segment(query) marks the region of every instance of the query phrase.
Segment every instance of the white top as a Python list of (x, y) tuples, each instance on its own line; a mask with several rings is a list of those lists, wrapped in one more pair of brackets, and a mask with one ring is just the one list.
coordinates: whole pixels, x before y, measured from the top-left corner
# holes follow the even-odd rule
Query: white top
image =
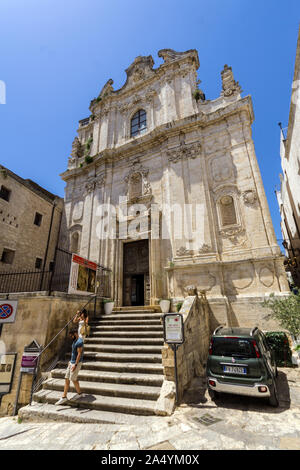
[(81, 328), (85, 325), (85, 321), (84, 320), (80, 320), (79, 322), (78, 329), (78, 334), (79, 338), (83, 339), (86, 337), (80, 333)]

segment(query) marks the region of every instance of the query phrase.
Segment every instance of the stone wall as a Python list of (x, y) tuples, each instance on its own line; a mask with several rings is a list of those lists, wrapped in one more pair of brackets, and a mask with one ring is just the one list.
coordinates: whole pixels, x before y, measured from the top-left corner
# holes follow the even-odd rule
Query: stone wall
[[(181, 308), (179, 313), (183, 314), (185, 342), (177, 349), (178, 397), (179, 402), (182, 399), (184, 391), (187, 389), (193, 377), (205, 375), (205, 370), (209, 346), (210, 335), (209, 314), (209, 306), (205, 296), (192, 295), (186, 297)], [(174, 353), (172, 349), (169, 345), (165, 344), (162, 350), (162, 360), (165, 380), (175, 382), (175, 374)]]
[[(36, 189), (37, 185), (33, 188), (29, 183), (8, 170), (4, 169), (0, 172), (0, 188), (3, 186), (10, 191), (9, 202), (0, 197), (0, 272), (23, 270), (28, 270), (35, 271), (35, 266), (36, 258), (42, 259), (41, 268), (47, 255), (45, 270), (49, 270), (49, 263), (54, 260), (55, 249), (57, 244), (59, 232), (62, 209), (63, 209), (63, 200), (55, 195), (47, 196), (42, 192), (42, 188)], [(8, 249), (14, 251), (14, 258), (12, 264), (1, 261), (2, 255), (4, 249)], [(39, 226), (34, 223), (36, 213), (38, 213), (43, 217)], [(49, 232), (51, 232), (50, 237), (48, 242)]]
[[(35, 339), (42, 346), (47, 345), (51, 340), (66, 324), (72, 317), (78, 309), (82, 308), (87, 301), (89, 297), (78, 295), (72, 295), (55, 292), (52, 296), (48, 296), (40, 292), (39, 293), (21, 294), (10, 294), (9, 300), (18, 300), (18, 308), (15, 322), (11, 323), (3, 324), (0, 340), (4, 342), (7, 353), (13, 352), (17, 353), (16, 363), (11, 392), (3, 396), (0, 408), (0, 415), (11, 414), (14, 406), (20, 372), (21, 360), (24, 348)], [(19, 398), (19, 407), (26, 405), (29, 401), (32, 380), (32, 376), (24, 373), (22, 381), (21, 392)], [(63, 332), (61, 336), (57, 339), (49, 349), (48, 359), (56, 355), (66, 336)], [(92, 312), (93, 306), (93, 301), (90, 305), (90, 313)], [(6, 299), (6, 296), (0, 295), (0, 299)]]

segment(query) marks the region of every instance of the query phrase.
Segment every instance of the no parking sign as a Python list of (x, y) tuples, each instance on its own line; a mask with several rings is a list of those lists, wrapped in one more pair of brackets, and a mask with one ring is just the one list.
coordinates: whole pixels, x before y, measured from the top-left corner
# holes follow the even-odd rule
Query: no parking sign
[(18, 301), (8, 300), (0, 300), (0, 323), (13, 323), (15, 320), (16, 313), (17, 311)]

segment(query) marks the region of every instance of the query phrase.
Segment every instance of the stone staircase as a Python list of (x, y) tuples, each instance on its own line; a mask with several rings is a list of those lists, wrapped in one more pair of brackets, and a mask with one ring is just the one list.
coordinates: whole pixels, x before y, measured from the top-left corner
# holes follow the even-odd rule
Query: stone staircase
[[(65, 405), (55, 406), (56, 401), (61, 397), (64, 385), (64, 377), (70, 353), (51, 373), (51, 377), (43, 383), (43, 388), (33, 395), (33, 405), (22, 408), (19, 412), (19, 416), (24, 419), (45, 418), (55, 418), (72, 416), (74, 421), (85, 421), (90, 410), (91, 422), (121, 422), (124, 415), (154, 415), (156, 402), (159, 397), (163, 380), (163, 372), (161, 351), (163, 344), (163, 326), (161, 320), (161, 313), (157, 312), (157, 307), (124, 307), (115, 309), (110, 315), (104, 315), (95, 321), (90, 322), (91, 330), (90, 337), (85, 339), (84, 354), (84, 360), (79, 375), (81, 390), (83, 395), (75, 400), (71, 398), (76, 395), (72, 382), (68, 396), (69, 400)], [(80, 410), (81, 418), (74, 412)]]

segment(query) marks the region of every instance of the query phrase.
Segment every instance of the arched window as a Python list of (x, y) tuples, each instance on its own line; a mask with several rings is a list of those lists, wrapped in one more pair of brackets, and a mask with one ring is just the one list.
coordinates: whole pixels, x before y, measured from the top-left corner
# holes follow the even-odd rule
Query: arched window
[(221, 218), (222, 226), (226, 226), (233, 225), (237, 223), (237, 219), (236, 214), (234, 203), (232, 196), (226, 195), (227, 196), (223, 196), (220, 200), (220, 206)]
[(147, 126), (146, 113), (144, 110), (138, 110), (134, 115), (131, 120), (131, 137), (141, 134), (146, 131)]

